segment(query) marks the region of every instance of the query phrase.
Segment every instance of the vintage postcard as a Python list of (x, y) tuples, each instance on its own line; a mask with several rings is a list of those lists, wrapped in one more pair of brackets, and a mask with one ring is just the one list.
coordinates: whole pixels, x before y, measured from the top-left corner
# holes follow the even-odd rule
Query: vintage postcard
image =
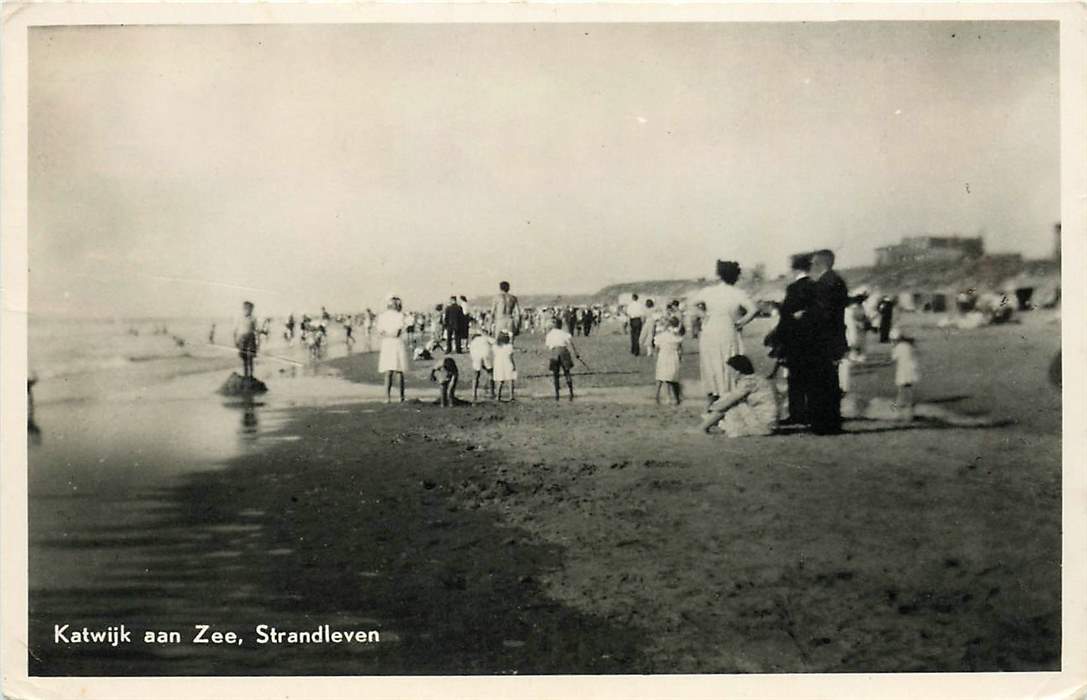
[(625, 4), (5, 4), (2, 11), (3, 694), (9, 698), (564, 697), (1083, 697), (1087, 676), (1084, 558), (1084, 275), (1087, 23), (1082, 3), (833, 5)]

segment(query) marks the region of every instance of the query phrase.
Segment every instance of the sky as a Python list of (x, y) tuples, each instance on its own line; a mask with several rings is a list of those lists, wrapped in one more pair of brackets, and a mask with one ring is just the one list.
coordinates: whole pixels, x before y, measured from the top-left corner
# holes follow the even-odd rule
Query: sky
[(377, 307), (389, 291), (420, 309), (456, 294), (490, 294), (504, 278), (520, 293), (584, 293), (615, 282), (712, 276), (717, 257), (784, 273), (789, 253), (824, 246), (837, 250), (840, 266), (872, 264), (874, 247), (922, 233), (984, 235), (988, 250), (1042, 257), (1053, 250), (1052, 226), (1060, 219), (1058, 25), (1040, 22), (840, 22), (834, 23), (438, 24), (55, 27), (30, 30), (29, 179), (30, 301), (32, 313), (114, 317), (230, 314), (248, 297), (266, 312)]

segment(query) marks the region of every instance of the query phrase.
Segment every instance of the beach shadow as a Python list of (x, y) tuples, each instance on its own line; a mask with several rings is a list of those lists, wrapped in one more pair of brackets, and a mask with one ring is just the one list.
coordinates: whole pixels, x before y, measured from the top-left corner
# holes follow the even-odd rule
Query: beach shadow
[(961, 394), (957, 395), (934, 398), (925, 398), (923, 403), (934, 404), (954, 403), (972, 398), (971, 395)]
[(916, 418), (911, 422), (896, 423), (878, 420), (860, 418), (862, 419), (851, 419), (850, 423), (875, 424), (872, 428), (865, 427), (859, 430), (846, 430), (844, 434), (870, 434), (916, 430), (978, 430), (997, 429), (1014, 425), (1014, 421), (1004, 420), (975, 424), (956, 424), (934, 419)]

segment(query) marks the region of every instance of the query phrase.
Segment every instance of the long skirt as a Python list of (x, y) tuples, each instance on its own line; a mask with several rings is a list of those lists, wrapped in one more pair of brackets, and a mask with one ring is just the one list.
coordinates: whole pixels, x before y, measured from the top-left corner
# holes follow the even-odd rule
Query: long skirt
[(736, 372), (726, 365), (727, 360), (733, 356), (744, 352), (742, 337), (736, 329), (733, 321), (729, 318), (710, 317), (703, 322), (699, 342), (701, 381), (705, 395), (723, 396), (734, 389)]

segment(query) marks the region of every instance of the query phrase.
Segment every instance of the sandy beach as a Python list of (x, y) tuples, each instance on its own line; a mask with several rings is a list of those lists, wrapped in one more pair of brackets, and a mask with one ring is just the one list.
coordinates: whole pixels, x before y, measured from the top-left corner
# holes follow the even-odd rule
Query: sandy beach
[[(852, 420), (839, 438), (792, 433), (740, 440), (687, 434), (699, 414), (696, 344), (688, 341), (684, 373), (689, 400), (679, 408), (653, 404), (652, 360), (627, 355), (623, 336), (610, 333), (576, 341), (594, 373), (576, 376), (577, 401), (552, 401), (539, 337), (520, 340), (518, 402), (444, 409), (435, 405), (423, 362), (409, 377), (409, 402), (381, 404), (373, 353), (356, 353), (320, 364), (302, 378), (260, 364), (272, 389), (262, 400), (243, 405), (212, 394), (217, 372), (193, 376), (183, 390), (128, 396), (127, 400), (60, 402), (39, 408), (43, 442), (31, 450), (31, 674), (45, 675), (560, 673), (718, 673), (1044, 670), (1060, 666), (1060, 396), (1045, 374), (1059, 343), (1059, 327), (1037, 313), (1020, 324), (967, 331), (925, 328), (918, 335), (929, 379), (918, 398), (966, 414), (985, 412), (1002, 424), (984, 429)], [(247, 641), (238, 647), (132, 645), (114, 648), (52, 644), (55, 623), (191, 631), (195, 623), (238, 632)], [(364, 645), (260, 645), (253, 637), (259, 623), (286, 629), (375, 629), (381, 643)], [(876, 345), (855, 380), (860, 398), (892, 395), (887, 347)]]

